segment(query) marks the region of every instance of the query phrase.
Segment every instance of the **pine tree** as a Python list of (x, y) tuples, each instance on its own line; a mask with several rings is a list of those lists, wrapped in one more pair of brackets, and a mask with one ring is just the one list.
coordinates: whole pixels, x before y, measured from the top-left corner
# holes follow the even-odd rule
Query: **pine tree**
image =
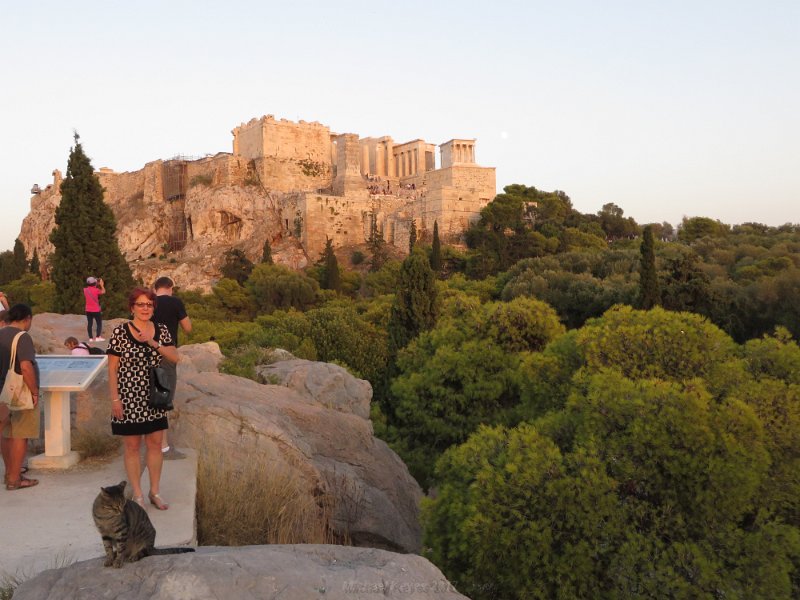
[(644, 228), (643, 235), (643, 239), (640, 248), (641, 257), (640, 262), (639, 305), (641, 308), (647, 310), (661, 303), (655, 261), (653, 228), (649, 225)]
[(38, 254), (38, 250), (35, 249), (31, 260), (29, 269), (31, 273), (37, 276), (41, 276), (41, 266)]
[(434, 222), (431, 256), (430, 265), (435, 274), (440, 273), (442, 267), (441, 250), (438, 228), (438, 221)]
[(410, 223), (409, 240), (409, 254), (412, 254), (417, 240), (417, 231), (415, 219), (412, 218)]
[(271, 245), (269, 239), (267, 239), (264, 244), (262, 253), (261, 264), (274, 264), (274, 261), (272, 257), (271, 249)]
[(13, 248), (12, 279), (18, 279), (28, 272), (29, 267), (24, 246), (21, 241), (17, 238)]
[(337, 259), (332, 246), (332, 240), (327, 237), (325, 248), (322, 255), (322, 261), (324, 269), (321, 288), (326, 289), (337, 291), (341, 291), (341, 278)]
[(85, 154), (76, 131), (74, 138), (75, 144), (70, 153), (66, 175), (61, 186), (62, 197), (55, 214), (56, 226), (49, 237), (55, 248), (49, 262), (52, 266), (51, 278), (55, 286), (55, 309), (60, 312), (84, 313), (84, 297), (82, 291), (87, 277), (92, 276), (104, 279), (106, 294), (100, 298), (108, 317), (127, 314), (127, 297), (134, 285), (131, 271), (120, 250), (116, 238), (116, 220), (109, 206), (103, 201), (104, 191), (95, 174), (89, 158)]

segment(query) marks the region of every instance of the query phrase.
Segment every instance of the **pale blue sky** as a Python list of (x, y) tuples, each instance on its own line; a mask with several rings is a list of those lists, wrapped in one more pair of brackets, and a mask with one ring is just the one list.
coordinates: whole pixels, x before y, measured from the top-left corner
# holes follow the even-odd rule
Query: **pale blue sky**
[(639, 222), (679, 222), (683, 216), (707, 216), (731, 223), (758, 221), (773, 225), (800, 221), (800, 1), (521, 1), (467, 2), (349, 0), (310, 2), (189, 1), (87, 2), (5, 2), (0, 27), (0, 128), (5, 138), (0, 145), (1, 250), (11, 248), (29, 208), (30, 185), (50, 183), (53, 168), (64, 169), (75, 128), (95, 166), (134, 171), (149, 161), (178, 154), (199, 155), (231, 150), (231, 128), (263, 114), (324, 123), (334, 131), (369, 136), (390, 135), (398, 142), (419, 138), (438, 144), (455, 137), (477, 138), (477, 163), (497, 168), (498, 191), (512, 182), (565, 191), (580, 212), (597, 212), (607, 201), (616, 203)]

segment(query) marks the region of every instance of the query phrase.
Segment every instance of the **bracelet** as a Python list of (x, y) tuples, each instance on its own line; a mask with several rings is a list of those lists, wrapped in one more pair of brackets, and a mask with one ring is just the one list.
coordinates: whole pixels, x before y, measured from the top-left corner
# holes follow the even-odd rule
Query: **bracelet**
[(119, 399), (114, 399), (113, 398), (112, 403), (118, 402), (116, 403), (121, 403), (121, 400)]

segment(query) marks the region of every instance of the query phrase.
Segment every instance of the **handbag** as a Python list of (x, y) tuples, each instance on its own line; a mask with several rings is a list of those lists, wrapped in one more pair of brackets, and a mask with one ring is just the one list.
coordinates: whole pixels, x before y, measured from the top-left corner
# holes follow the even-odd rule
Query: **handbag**
[(151, 367), (150, 374), (150, 383), (149, 406), (155, 409), (169, 411), (174, 409), (173, 400), (176, 378), (175, 366), (165, 362), (165, 366), (157, 366)]
[(25, 383), (22, 375), (15, 372), (14, 365), (15, 365), (17, 345), (19, 338), (26, 332), (20, 331), (15, 337), (12, 343), (10, 362), (4, 385), (0, 394), (0, 403), (8, 405), (10, 411), (30, 410), (34, 407), (33, 398), (30, 390)]

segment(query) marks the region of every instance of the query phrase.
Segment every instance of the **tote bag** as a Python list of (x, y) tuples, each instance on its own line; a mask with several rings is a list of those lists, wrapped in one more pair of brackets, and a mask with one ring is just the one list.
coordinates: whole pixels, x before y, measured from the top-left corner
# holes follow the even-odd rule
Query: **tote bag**
[(21, 374), (17, 374), (14, 369), (18, 339), (26, 332), (21, 331), (15, 337), (12, 344), (10, 362), (8, 371), (2, 391), (0, 394), (0, 403), (8, 405), (10, 411), (28, 410), (34, 407), (31, 391), (25, 383)]

